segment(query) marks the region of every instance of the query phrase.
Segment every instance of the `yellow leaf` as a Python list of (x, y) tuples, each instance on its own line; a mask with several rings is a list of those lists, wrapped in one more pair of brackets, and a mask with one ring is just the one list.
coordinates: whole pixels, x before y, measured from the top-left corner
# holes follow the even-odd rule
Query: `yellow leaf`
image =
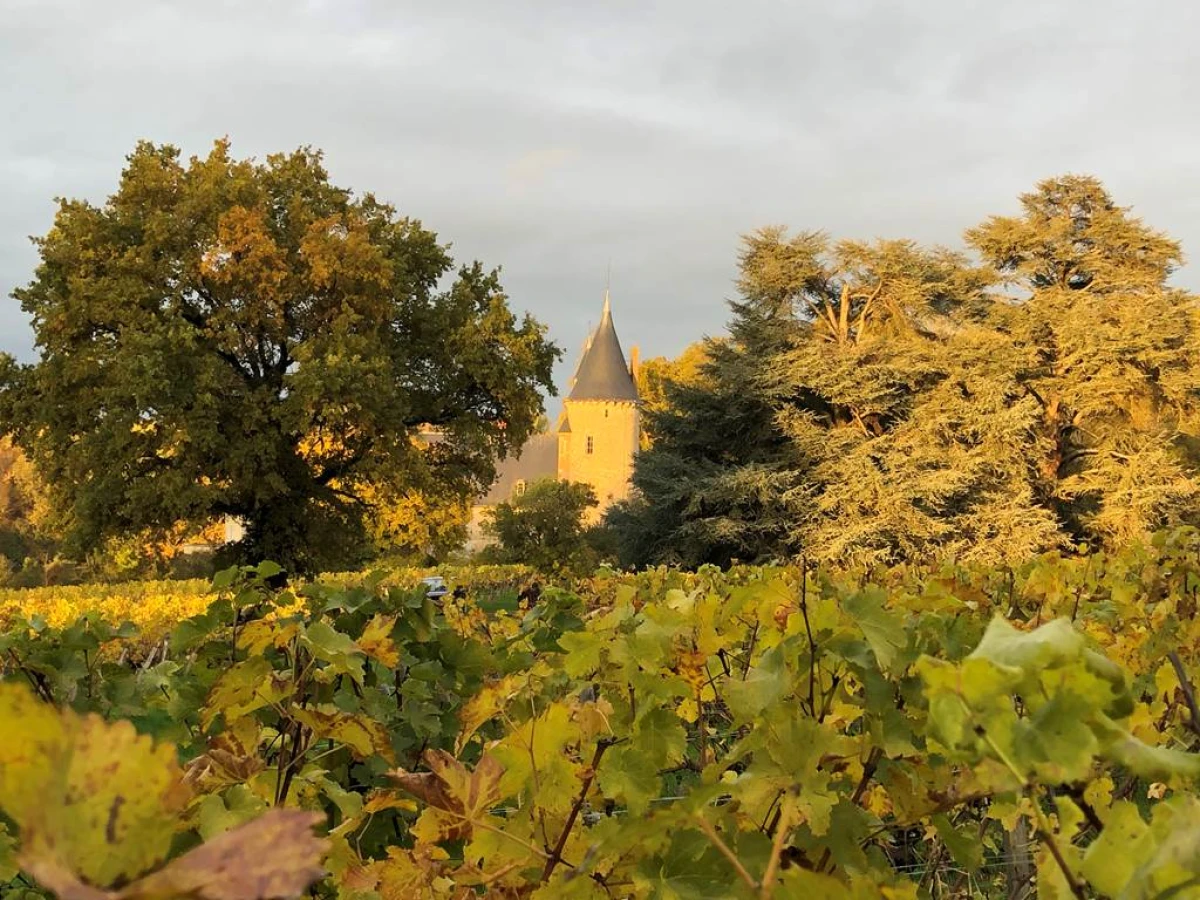
[(51, 705), (41, 703), (23, 684), (0, 684), (0, 808), (19, 824), (31, 809), (42, 804), (52, 773), (50, 765), (64, 754), (66, 738), (61, 718)]
[(149, 736), (140, 736), (129, 722), (106, 723), (96, 715), (80, 718), (71, 713), (63, 713), (64, 741), (41, 764), (42, 793), (36, 806), (9, 811), (21, 829), (23, 859), (30, 864), (64, 865), (90, 884), (106, 886), (139, 875), (165, 858), (177, 827), (177, 816), (188, 796), (173, 746), (166, 744), (155, 745)]
[(378, 876), (378, 892), (382, 900), (422, 900), (438, 896), (433, 885), (443, 876), (445, 855), (439, 848), (423, 845), (410, 850), (394, 847), (388, 848), (388, 858), (375, 866)]
[(460, 732), (455, 745), (456, 753), (461, 753), (462, 749), (480, 727), (505, 709), (512, 698), (520, 689), (524, 681), (521, 677), (510, 675), (483, 687), (462, 706), (460, 713)]
[(213, 686), (201, 714), (201, 725), (206, 731), (220, 714), (228, 726), (239, 718), (266, 706), (279, 703), (291, 695), (293, 687), (289, 678), (282, 673), (275, 672), (270, 662), (263, 657), (251, 657), (227, 670)]
[(389, 809), (400, 809), (406, 811), (416, 811), (417, 805), (414, 801), (406, 797), (402, 797), (391, 791), (377, 789), (370, 792), (367, 796), (363, 806), (363, 813), (371, 814)]
[(255, 619), (245, 624), (239, 629), (237, 642), (238, 648), (247, 650), (251, 656), (259, 655), (269, 647), (281, 648), (287, 646), (299, 632), (299, 622), (281, 622), (270, 619)]
[(699, 716), (699, 707), (695, 699), (689, 697), (682, 700), (678, 705), (675, 710), (677, 716), (684, 721), (690, 723), (695, 723)]
[(294, 708), (289, 712), (296, 720), (311, 730), (314, 736), (320, 739), (329, 739), (348, 746), (357, 759), (363, 760), (376, 754), (394, 765), (395, 759), (389, 732), (383, 724), (367, 716), (342, 712), (330, 705), (309, 709)]
[(1103, 820), (1104, 812), (1112, 806), (1112, 791), (1114, 787), (1114, 783), (1110, 776), (1104, 775), (1090, 781), (1085, 789), (1083, 795), (1085, 802), (1099, 813)]
[(598, 734), (612, 734), (611, 720), (614, 710), (612, 704), (606, 699), (602, 697), (595, 701), (585, 702), (576, 702), (573, 709), (573, 719), (579, 726), (581, 738), (586, 741), (592, 741)]
[(385, 616), (378, 613), (364, 628), (363, 632), (356, 642), (361, 650), (368, 656), (373, 658), (389, 668), (394, 668), (399, 664), (400, 654), (390, 636), (398, 617), (397, 615)]

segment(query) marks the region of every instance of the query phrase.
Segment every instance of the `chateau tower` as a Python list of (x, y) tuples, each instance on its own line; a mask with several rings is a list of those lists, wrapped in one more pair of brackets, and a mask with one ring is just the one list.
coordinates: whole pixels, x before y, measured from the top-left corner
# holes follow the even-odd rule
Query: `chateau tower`
[(640, 441), (639, 399), (633, 376), (624, 356), (613, 324), (609, 297), (606, 290), (601, 321), (589, 339), (566, 398), (558, 430), (558, 479), (592, 484), (600, 504), (591, 514), (592, 521), (598, 520), (609, 506), (630, 496), (634, 457)]

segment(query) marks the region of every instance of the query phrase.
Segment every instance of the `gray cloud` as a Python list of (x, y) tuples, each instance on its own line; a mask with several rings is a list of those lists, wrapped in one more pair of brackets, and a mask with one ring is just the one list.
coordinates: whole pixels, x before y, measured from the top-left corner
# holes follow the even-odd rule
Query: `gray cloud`
[[(48, 230), (57, 194), (100, 200), (114, 187), (124, 156), (139, 138), (175, 143), (187, 153), (203, 153), (215, 137), (229, 134), (239, 155), (259, 155), (308, 143), (322, 148), (336, 181), (386, 198), (454, 244), (457, 257), (502, 265), (514, 303), (540, 317), (571, 355), (596, 317), (611, 258), (615, 314), (625, 344), (640, 343), (645, 355), (677, 353), (688, 341), (723, 328), (739, 234), (768, 222), (822, 228), (843, 236), (903, 235), (957, 246), (962, 230), (990, 214), (1014, 211), (1017, 195), (1040, 178), (1069, 170), (1097, 173), (1123, 203), (1193, 248), (1200, 245), (1200, 201), (1188, 188), (1200, 172), (1200, 120), (1189, 113), (1200, 70), (1191, 48), (1200, 13), (1192, 4), (1162, 0), (1019, 0), (1007, 4), (945, 0), (843, 0), (837, 3), (697, 0), (588, 2), (455, 0), (433, 3), (263, 0), (254, 3), (0, 0), (0, 262), (0, 295), (29, 280), (36, 258), (25, 237)], [(0, 349), (32, 358), (32, 334), (14, 301), (0, 300)], [(1200, 286), (1190, 269), (1180, 283)]]

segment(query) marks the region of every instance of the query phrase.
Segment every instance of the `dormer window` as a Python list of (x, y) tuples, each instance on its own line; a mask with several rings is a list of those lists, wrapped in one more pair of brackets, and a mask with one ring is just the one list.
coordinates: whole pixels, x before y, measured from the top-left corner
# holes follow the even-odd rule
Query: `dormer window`
[(525, 493), (526, 487), (526, 482), (523, 480), (518, 480), (514, 482), (512, 492), (514, 497), (520, 497)]

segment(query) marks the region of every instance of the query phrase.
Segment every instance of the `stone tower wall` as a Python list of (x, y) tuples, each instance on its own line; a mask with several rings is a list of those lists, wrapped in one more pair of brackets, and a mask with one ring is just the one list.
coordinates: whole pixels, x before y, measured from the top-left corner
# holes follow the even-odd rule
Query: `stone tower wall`
[(566, 400), (565, 405), (571, 433), (561, 436), (559, 447), (559, 479), (591, 484), (600, 503), (589, 518), (593, 521), (598, 520), (612, 503), (629, 497), (634, 456), (638, 449), (640, 438), (640, 419), (637, 403), (627, 401), (585, 400), (581, 401)]

